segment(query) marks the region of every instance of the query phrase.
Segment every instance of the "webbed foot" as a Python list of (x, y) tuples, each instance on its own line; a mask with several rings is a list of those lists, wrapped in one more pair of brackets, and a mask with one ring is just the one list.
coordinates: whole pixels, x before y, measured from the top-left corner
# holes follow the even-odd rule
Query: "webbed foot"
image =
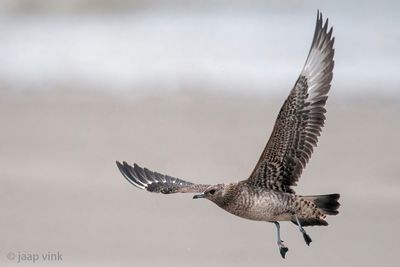
[(280, 253), (283, 259), (284, 257), (285, 259), (285, 256), (288, 251), (288, 247), (286, 247), (283, 243), (283, 241), (279, 241), (281, 242), (278, 242), (278, 245)]
[(302, 231), (303, 237), (307, 245), (309, 246), (312, 241), (311, 237), (304, 231), (303, 233)]

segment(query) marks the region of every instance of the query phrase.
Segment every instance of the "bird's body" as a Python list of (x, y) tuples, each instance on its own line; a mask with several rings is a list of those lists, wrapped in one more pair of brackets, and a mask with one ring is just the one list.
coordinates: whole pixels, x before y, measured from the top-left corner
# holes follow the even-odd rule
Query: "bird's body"
[(244, 182), (237, 183), (228, 185), (228, 190), (233, 197), (229, 197), (227, 201), (216, 202), (217, 205), (227, 211), (237, 216), (247, 219), (259, 221), (266, 221), (270, 222), (275, 221), (287, 221), (291, 220), (296, 210), (296, 196), (292, 194), (279, 192), (269, 189), (265, 189), (253, 187)]
[(120, 171), (129, 182), (138, 188), (152, 192), (168, 194), (175, 193), (199, 193), (192, 198), (205, 198), (213, 202), (226, 211), (240, 217), (250, 220), (272, 222), (277, 226), (277, 242), (283, 258), (288, 250), (280, 238), (280, 221), (290, 221), (297, 224), (307, 244), (310, 245), (311, 239), (305, 231), (302, 226), (327, 225), (326, 215), (337, 215), (339, 194), (304, 196), (297, 195), (293, 188), (297, 183), (316, 146), (324, 124), (326, 111), (325, 106), (333, 77), (334, 55), (332, 29), (328, 30), (328, 20), (323, 24), (322, 15), (318, 12), (315, 31), (310, 51), (303, 69), (293, 88), (284, 103), (280, 111), (270, 138), (259, 160), (250, 176), (246, 179), (239, 182), (213, 185), (196, 184), (177, 178), (151, 171), (136, 164), (131, 166), (125, 162), (116, 164)]
[(251, 220), (272, 222), (275, 221), (295, 221), (294, 213), (298, 215), (300, 221), (306, 221), (321, 225), (327, 224), (324, 220), (327, 215), (312, 201), (314, 197), (305, 197), (290, 193), (282, 192), (270, 189), (255, 187), (245, 181), (235, 183), (223, 184), (225, 195), (219, 198), (214, 201), (219, 207), (234, 215)]

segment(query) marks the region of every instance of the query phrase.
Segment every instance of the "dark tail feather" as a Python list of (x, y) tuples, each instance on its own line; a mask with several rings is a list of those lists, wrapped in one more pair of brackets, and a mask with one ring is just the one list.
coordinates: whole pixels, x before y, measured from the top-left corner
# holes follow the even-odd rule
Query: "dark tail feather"
[(340, 203), (338, 201), (339, 197), (340, 199), (340, 194), (330, 194), (326, 195), (306, 196), (301, 197), (307, 200), (312, 201), (324, 214), (329, 215), (335, 215), (339, 213), (338, 208), (340, 207)]
[[(325, 220), (316, 218), (299, 218), (299, 219), (301, 226), (327, 226), (328, 224)], [(293, 223), (297, 225), (298, 225), (296, 221), (297, 220), (292, 220), (292, 224)]]

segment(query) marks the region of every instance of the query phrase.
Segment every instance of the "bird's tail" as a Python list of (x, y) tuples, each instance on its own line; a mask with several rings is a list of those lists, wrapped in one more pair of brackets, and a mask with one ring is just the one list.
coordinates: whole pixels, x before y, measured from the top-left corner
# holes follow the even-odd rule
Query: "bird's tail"
[(338, 212), (338, 208), (340, 207), (340, 203), (338, 201), (340, 197), (340, 194), (330, 194), (326, 195), (322, 195), (306, 196), (302, 196), (303, 199), (313, 202), (318, 208), (320, 211), (326, 215), (336, 215), (340, 212)]

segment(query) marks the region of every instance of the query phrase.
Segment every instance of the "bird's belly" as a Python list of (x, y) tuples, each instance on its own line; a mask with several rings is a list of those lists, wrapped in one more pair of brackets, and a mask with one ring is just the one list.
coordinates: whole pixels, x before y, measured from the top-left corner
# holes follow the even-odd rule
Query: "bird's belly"
[(255, 206), (250, 208), (244, 212), (237, 215), (239, 216), (247, 219), (259, 221), (288, 221), (292, 219), (292, 213), (291, 213), (287, 210), (273, 208), (273, 209), (266, 207)]
[[(288, 202), (281, 199), (276, 199), (275, 196), (267, 195), (261, 195), (263, 196), (253, 197), (251, 201), (247, 202), (246, 205), (240, 205), (241, 207), (236, 209), (226, 210), (240, 217), (252, 220), (261, 221), (287, 221), (292, 220), (293, 216), (293, 207)], [(241, 202), (243, 203), (243, 199)]]

